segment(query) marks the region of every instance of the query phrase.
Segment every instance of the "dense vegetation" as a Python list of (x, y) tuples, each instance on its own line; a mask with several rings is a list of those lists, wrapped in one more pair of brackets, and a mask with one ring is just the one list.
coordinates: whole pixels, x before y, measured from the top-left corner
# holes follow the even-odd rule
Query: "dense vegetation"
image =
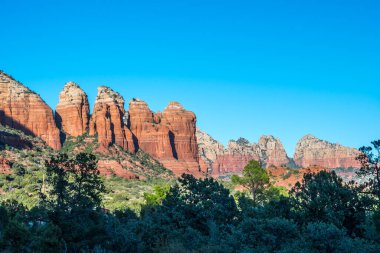
[[(104, 208), (105, 197), (110, 190), (100, 176), (96, 168), (96, 157), (88, 153), (80, 153), (71, 157), (65, 154), (55, 154), (46, 159), (46, 176), (38, 192), (38, 198), (34, 205), (27, 207), (13, 200), (4, 201), (0, 207), (0, 250), (7, 252), (285, 252), (380, 252), (380, 244), (379, 177), (376, 178), (379, 161), (377, 156), (373, 154), (371, 149), (362, 149), (368, 156), (360, 158), (363, 164), (362, 173), (375, 175), (369, 183), (361, 185), (352, 182), (347, 184), (333, 172), (321, 172), (317, 174), (307, 174), (287, 194), (271, 185), (266, 171), (253, 161), (246, 167), (242, 177), (234, 177), (233, 182), (248, 189), (247, 193), (242, 192), (234, 195), (225, 186), (211, 178), (197, 179), (190, 175), (184, 175), (174, 184), (158, 184), (150, 191), (143, 194), (144, 201), (140, 207), (135, 210), (122, 206), (111, 211)], [(16, 166), (14, 171), (21, 175), (26, 172)]]

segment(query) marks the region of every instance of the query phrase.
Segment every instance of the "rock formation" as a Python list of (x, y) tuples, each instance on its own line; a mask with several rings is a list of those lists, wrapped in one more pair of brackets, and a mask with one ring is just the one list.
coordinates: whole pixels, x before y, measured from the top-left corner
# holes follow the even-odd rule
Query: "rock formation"
[(191, 173), (195, 175), (200, 175), (199, 168), (197, 143), (195, 134), (196, 124), (196, 119), (193, 113), (185, 110), (179, 103), (170, 103), (163, 113), (153, 113), (144, 101), (138, 99), (134, 99), (130, 102), (128, 126), (135, 137), (135, 145), (140, 149), (146, 152), (164, 164), (168, 168), (172, 170), (175, 174), (179, 175), (183, 173)]
[(137, 148), (141, 149), (147, 153), (158, 159), (169, 159), (173, 158), (173, 151), (171, 146), (170, 139), (169, 135), (170, 133), (169, 129), (161, 124), (161, 118), (159, 114), (155, 115), (149, 108), (147, 104), (143, 101), (138, 99), (133, 99), (129, 105), (129, 120), (127, 120), (127, 124), (129, 128), (133, 134), (135, 138), (135, 144)]
[[(163, 112), (163, 115), (160, 123), (165, 126), (170, 130), (169, 135), (173, 156), (176, 162), (177, 166), (181, 166), (184, 167), (175, 169), (175, 173), (179, 174), (186, 173), (198, 174), (199, 170), (199, 164), (198, 147), (196, 135), (196, 117), (194, 113), (184, 109), (182, 105), (177, 102), (170, 102), (169, 104)], [(162, 160), (163, 164), (169, 167), (174, 167), (176, 166), (169, 161)]]
[(124, 100), (121, 95), (109, 88), (104, 86), (99, 87), (93, 112), (90, 122), (90, 136), (97, 135), (99, 144), (104, 148), (106, 148), (113, 144), (120, 146), (131, 152), (135, 151), (132, 134), (129, 129), (125, 126), (124, 121), (126, 113), (124, 107)]
[(355, 159), (360, 153), (359, 151), (353, 148), (345, 147), (339, 144), (335, 144), (324, 141), (317, 138), (311, 135), (306, 135), (297, 143), (294, 158), (295, 163), (300, 167), (305, 168), (314, 165), (320, 166), (328, 168), (346, 168), (350, 167), (359, 168), (361, 164)]
[(260, 139), (258, 144), (249, 142), (247, 139), (241, 138), (236, 141), (233, 140), (229, 142), (227, 150), (221, 144), (212, 138), (212, 137), (198, 129), (197, 131), (197, 135), (199, 146), (199, 153), (201, 158), (206, 164), (210, 173), (215, 177), (217, 177), (233, 173), (241, 173), (250, 160), (257, 160), (261, 162), (263, 166), (267, 168), (275, 166), (287, 165), (291, 163), (291, 159), (289, 159), (281, 142), (272, 136), (262, 136)]
[[(76, 84), (72, 82), (66, 84), (60, 96), (55, 119), (51, 109), (38, 95), (6, 74), (0, 71), (0, 125), (5, 125), (22, 131), (28, 135), (39, 137), (55, 150), (61, 148), (60, 135), (60, 130), (68, 136), (77, 137), (88, 131), (92, 139), (100, 144), (97, 152), (108, 152), (112, 145), (130, 156), (140, 149), (154, 158), (153, 167), (162, 165), (171, 170), (178, 176), (185, 172), (199, 177), (207, 173), (216, 177), (234, 173), (241, 173), (243, 169), (250, 160), (258, 160), (266, 168), (286, 166), (293, 164), (293, 159), (289, 159), (281, 142), (272, 136), (262, 136), (257, 144), (251, 143), (242, 137), (236, 141), (230, 141), (227, 148), (205, 133), (196, 128), (196, 117), (194, 113), (186, 110), (177, 102), (171, 102), (163, 112), (153, 113), (144, 101), (134, 98), (129, 105), (129, 111), (125, 111), (123, 97), (108, 87), (102, 86), (98, 88), (98, 93), (91, 118), (89, 120), (89, 105), (86, 93)], [(298, 142), (294, 158), (297, 166), (306, 168), (315, 165), (330, 168), (345, 167), (359, 167), (359, 162), (354, 159), (360, 154), (358, 150), (320, 140), (308, 134)], [(110, 174), (114, 173), (127, 178), (136, 178), (134, 172), (127, 170), (131, 166), (121, 159), (116, 163), (111, 159), (102, 161), (101, 167), (104, 174)], [(0, 132), (0, 146), (8, 145), (21, 149), (31, 149), (35, 145), (27, 138), (22, 138), (4, 130)], [(140, 166), (135, 164), (140, 170), (144, 171), (143, 161)], [(136, 156), (140, 155), (145, 156), (144, 152), (139, 152)], [(140, 172), (139, 179), (143, 178)]]
[(60, 92), (59, 102), (56, 109), (56, 121), (59, 128), (67, 135), (77, 137), (82, 135), (88, 130), (89, 118), (89, 112), (90, 112), (88, 99), (86, 94), (77, 84), (73, 82), (68, 82), (64, 87), (61, 93)]
[(272, 136), (267, 136), (263, 135), (260, 139), (258, 143), (259, 148), (261, 155), (260, 154), (260, 159), (263, 164), (263, 166), (269, 168), (267, 167), (275, 166), (273, 167), (287, 166), (291, 163), (290, 159), (288, 157), (284, 147), (280, 140), (275, 138)]
[(233, 173), (236, 174), (241, 173), (244, 168), (248, 163), (249, 161), (254, 160), (260, 161), (260, 151), (258, 145), (250, 143), (246, 140), (241, 138), (237, 141), (231, 140), (228, 145), (228, 147), (223, 154), (218, 155), (216, 159), (213, 164), (212, 175), (216, 177), (221, 176), (225, 174), (229, 174)]
[(40, 96), (33, 92), (23, 85), (4, 73), (0, 71), (0, 123), (22, 131), (27, 134), (39, 137), (45, 141), (48, 145), (54, 149), (60, 149), (61, 147), (59, 130), (56, 125), (54, 118), (53, 112), (49, 106), (40, 98)]
[(225, 147), (220, 143), (214, 139), (208, 134), (204, 132), (203, 132), (198, 128), (197, 127), (196, 134), (197, 140), (200, 160), (200, 164), (202, 168), (202, 171), (207, 171), (211, 174), (214, 161), (216, 161), (217, 157), (224, 154), (225, 150)]

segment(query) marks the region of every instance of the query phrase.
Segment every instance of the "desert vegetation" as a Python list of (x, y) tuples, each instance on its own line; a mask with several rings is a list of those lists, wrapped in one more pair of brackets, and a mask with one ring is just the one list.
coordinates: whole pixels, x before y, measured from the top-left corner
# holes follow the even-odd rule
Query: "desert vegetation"
[[(45, 157), (46, 175), (41, 183), (36, 177), (27, 176), (34, 173), (16, 163), (13, 168), (17, 173), (2, 177), (2, 186), (18, 188), (18, 198), (11, 194), (0, 206), (1, 217), (0, 224), (0, 246), (2, 251), (9, 252), (378, 252), (380, 248), (380, 219), (377, 177), (365, 184), (346, 183), (333, 171), (321, 171), (317, 173), (307, 173), (289, 192), (271, 185), (267, 171), (261, 168), (258, 162), (252, 161), (247, 165), (241, 177), (233, 177), (229, 189), (242, 188), (238, 191), (230, 190), (221, 183), (211, 178), (198, 179), (190, 175), (185, 174), (176, 181), (148, 181), (126, 180), (114, 177), (103, 180), (96, 167), (96, 157), (86, 152), (70, 156), (63, 153), (50, 155)], [(377, 175), (378, 155), (373, 153), (377, 151), (377, 142), (373, 142), (375, 148), (363, 148), (363, 157), (358, 158), (364, 166), (357, 175), (372, 173)], [(22, 202), (29, 197), (23, 187), (36, 188), (38, 197), (27, 205)], [(107, 204), (113, 208), (106, 208)]]

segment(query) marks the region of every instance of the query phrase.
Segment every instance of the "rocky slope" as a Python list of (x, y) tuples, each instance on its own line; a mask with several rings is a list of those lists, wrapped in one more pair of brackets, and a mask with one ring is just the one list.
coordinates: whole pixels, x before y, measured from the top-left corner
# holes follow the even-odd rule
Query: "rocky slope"
[(54, 149), (60, 149), (61, 147), (59, 130), (56, 125), (53, 112), (49, 106), (35, 93), (0, 70), (0, 123), (34, 136), (39, 137), (45, 141), (48, 145)]
[(59, 102), (56, 108), (56, 121), (59, 128), (67, 135), (77, 137), (84, 134), (88, 130), (90, 109), (87, 95), (77, 84), (73, 82), (68, 82), (64, 87), (59, 97)]
[(314, 165), (316, 165), (328, 168), (346, 168), (353, 167), (357, 168), (361, 166), (355, 158), (361, 153), (359, 151), (353, 148), (345, 147), (339, 144), (335, 144), (324, 141), (317, 138), (311, 135), (306, 135), (297, 143), (294, 158), (295, 163), (300, 167), (308, 167)]

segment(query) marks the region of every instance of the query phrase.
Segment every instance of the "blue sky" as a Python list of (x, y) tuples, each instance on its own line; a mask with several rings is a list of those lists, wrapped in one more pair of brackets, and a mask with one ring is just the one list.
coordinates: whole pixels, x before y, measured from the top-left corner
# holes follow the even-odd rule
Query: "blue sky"
[(107, 85), (121, 93), (127, 101), (136, 96), (146, 101), (154, 111), (163, 110), (170, 100), (178, 101), (197, 114), (199, 127), (224, 143), (242, 136), (252, 141), (257, 141), (261, 134), (271, 134), (281, 139), (290, 155), (294, 152), (296, 142), (304, 135), (310, 133), (327, 140), (354, 147), (365, 145), (380, 136), (380, 1), (356, 0), (301, 0), (232, 1), (216, 0), (104, 1), (97, 0), (87, 1), (40, 1), (1, 0), (1, 13), (0, 68), (13, 76), (37, 92), (53, 107), (57, 104), (59, 92), (67, 81), (72, 80), (80, 84), (89, 95), (92, 105), (96, 94), (96, 86)]

